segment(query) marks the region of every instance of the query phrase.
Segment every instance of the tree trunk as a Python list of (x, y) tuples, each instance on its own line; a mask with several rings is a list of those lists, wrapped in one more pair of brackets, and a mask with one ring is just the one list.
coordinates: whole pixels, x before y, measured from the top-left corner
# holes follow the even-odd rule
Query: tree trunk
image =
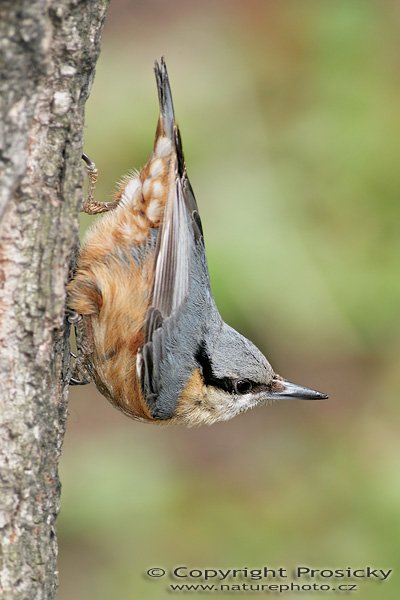
[(0, 201), (0, 542), (0, 596), (2, 600), (55, 598), (57, 584), (55, 521), (59, 507), (60, 487), (57, 468), (65, 428), (69, 361), (68, 328), (64, 322), (65, 289), (78, 238), (78, 216), (82, 195), (82, 172), (81, 156), (84, 107), (93, 76), (107, 4), (104, 0), (0, 0), (0, 46), (1, 90), (0, 160), (1, 178)]

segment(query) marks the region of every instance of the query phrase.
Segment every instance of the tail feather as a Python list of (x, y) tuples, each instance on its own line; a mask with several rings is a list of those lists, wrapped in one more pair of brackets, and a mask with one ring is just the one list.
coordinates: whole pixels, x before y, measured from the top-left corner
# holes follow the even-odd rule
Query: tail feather
[(159, 64), (156, 60), (154, 69), (155, 73), (158, 92), (160, 108), (160, 114), (162, 118), (162, 125), (164, 130), (164, 134), (170, 139), (173, 140), (174, 122), (175, 124), (174, 111), (172, 97), (167, 70), (164, 58), (162, 56)]
[[(167, 136), (172, 141), (174, 154), (176, 158), (177, 174), (179, 176), (182, 193), (187, 211), (191, 216), (194, 236), (196, 240), (203, 242), (203, 232), (196, 201), (186, 171), (180, 131), (175, 121), (173, 104), (167, 69), (163, 56), (159, 63), (155, 61), (155, 71), (159, 100), (161, 117), (157, 131), (156, 138), (161, 134)], [(160, 132), (160, 125), (163, 131)]]

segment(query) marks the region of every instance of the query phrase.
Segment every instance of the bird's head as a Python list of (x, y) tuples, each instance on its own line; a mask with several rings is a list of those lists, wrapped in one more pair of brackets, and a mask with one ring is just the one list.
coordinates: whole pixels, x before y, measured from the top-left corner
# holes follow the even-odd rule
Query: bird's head
[(328, 398), (324, 393), (291, 383), (275, 373), (272, 367), (257, 347), (250, 341), (224, 322), (216, 333), (206, 335), (199, 345), (195, 353), (196, 367), (182, 393), (176, 412), (176, 420), (192, 425), (208, 424), (229, 419), (255, 406), (266, 404), (275, 400), (296, 399), (316, 400)]

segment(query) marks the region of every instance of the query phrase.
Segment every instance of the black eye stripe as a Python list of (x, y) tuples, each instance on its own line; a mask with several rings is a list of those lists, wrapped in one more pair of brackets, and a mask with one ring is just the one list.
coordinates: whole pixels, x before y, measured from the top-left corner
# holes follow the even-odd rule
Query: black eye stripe
[(243, 379), (219, 378), (214, 375), (210, 358), (206, 350), (204, 342), (201, 342), (195, 354), (195, 358), (202, 370), (204, 381), (206, 385), (216, 387), (230, 393), (246, 394), (252, 391), (256, 387), (255, 383), (247, 379)]
[(231, 393), (235, 392), (232, 380), (229, 378), (219, 378), (214, 375), (210, 358), (206, 350), (203, 340), (199, 345), (195, 354), (195, 358), (198, 363), (202, 369), (204, 381), (206, 385), (213, 386), (222, 389), (227, 392)]

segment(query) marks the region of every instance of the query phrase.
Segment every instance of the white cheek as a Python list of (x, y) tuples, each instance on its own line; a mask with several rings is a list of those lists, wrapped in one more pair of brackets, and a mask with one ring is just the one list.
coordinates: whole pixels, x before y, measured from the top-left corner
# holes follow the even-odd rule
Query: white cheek
[(223, 421), (228, 420), (249, 409), (254, 407), (262, 401), (262, 399), (252, 394), (236, 396), (224, 393), (225, 392), (213, 390), (213, 393), (209, 394), (208, 401), (212, 406), (212, 412), (215, 421)]
[(231, 418), (256, 406), (261, 400), (255, 396), (251, 394), (245, 394), (247, 395), (234, 396), (232, 399), (232, 403), (229, 404), (230, 412), (229, 410), (230, 416), (227, 418)]

